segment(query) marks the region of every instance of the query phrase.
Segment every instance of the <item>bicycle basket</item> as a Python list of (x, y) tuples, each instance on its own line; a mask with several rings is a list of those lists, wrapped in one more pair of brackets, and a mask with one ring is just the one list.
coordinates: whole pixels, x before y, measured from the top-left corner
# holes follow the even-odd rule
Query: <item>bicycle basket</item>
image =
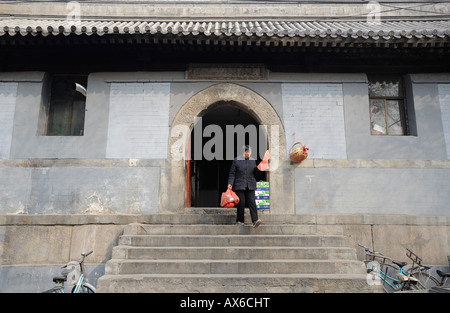
[(81, 276), (81, 272), (80, 263), (75, 261), (71, 261), (65, 266), (64, 267), (62, 271), (62, 275), (66, 276), (69, 283), (75, 285), (80, 277)]

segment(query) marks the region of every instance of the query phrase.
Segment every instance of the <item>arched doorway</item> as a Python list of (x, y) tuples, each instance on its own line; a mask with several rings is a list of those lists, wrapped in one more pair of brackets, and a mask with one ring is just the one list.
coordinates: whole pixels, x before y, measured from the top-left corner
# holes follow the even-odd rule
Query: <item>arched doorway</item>
[[(190, 159), (187, 166), (189, 167), (187, 181), (189, 193), (186, 206), (199, 207), (219, 207), (221, 194), (227, 188), (229, 171), (234, 158), (242, 153), (241, 146), (248, 144), (252, 146), (252, 156), (259, 163), (268, 146), (266, 130), (261, 127), (255, 118), (247, 112), (241, 104), (233, 101), (218, 101), (200, 113), (196, 120), (195, 126), (191, 133), (190, 148)], [(256, 180), (267, 180), (267, 173), (261, 173)]]
[(160, 204), (161, 212), (183, 212), (187, 205), (190, 193), (186, 182), (190, 169), (188, 162), (190, 151), (190, 136), (195, 124), (195, 119), (208, 109), (212, 104), (223, 102), (236, 102), (261, 125), (265, 125), (267, 129), (267, 137), (271, 154), (271, 167), (275, 165), (276, 170), (270, 170), (271, 206), (270, 212), (278, 214), (294, 214), (293, 188), (292, 181), (292, 171), (286, 171), (284, 165), (287, 150), (283, 124), (277, 112), (266, 99), (251, 89), (234, 83), (218, 83), (198, 92), (187, 100), (178, 111), (171, 124), (171, 129), (169, 138), (167, 167), (162, 168), (160, 184), (164, 191), (160, 195)]

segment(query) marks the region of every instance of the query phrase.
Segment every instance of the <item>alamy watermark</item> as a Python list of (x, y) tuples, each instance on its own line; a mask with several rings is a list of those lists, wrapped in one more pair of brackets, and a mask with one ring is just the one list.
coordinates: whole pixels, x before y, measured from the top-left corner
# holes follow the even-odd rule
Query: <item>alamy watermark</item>
[(72, 1), (67, 3), (66, 7), (67, 11), (66, 20), (67, 24), (71, 26), (81, 27), (81, 6), (79, 2), (76, 1)]
[(381, 273), (381, 267), (379, 262), (375, 261), (370, 261), (366, 266), (368, 273), (366, 276), (366, 281), (369, 286), (375, 286), (382, 285), (382, 281), (380, 273)]
[[(81, 22), (81, 4), (77, 1), (71, 1), (67, 3), (66, 8), (67, 9), (66, 22), (71, 25), (79, 26)], [(367, 23), (377, 25), (381, 24), (381, 7), (378, 1), (369, 1), (366, 7), (369, 11), (366, 17)]]
[[(69, 1), (66, 6), (67, 13), (66, 18), (66, 23), (71, 26), (81, 27), (81, 4), (77, 1)], [(369, 1), (366, 6), (366, 9), (370, 11), (366, 16), (366, 22), (371, 25), (381, 25), (381, 4), (377, 1)]]
[(366, 8), (370, 11), (367, 15), (366, 18), (367, 23), (371, 25), (381, 25), (381, 8), (380, 4), (376, 1), (371, 1), (367, 4)]
[[(192, 132), (189, 126), (185, 125), (175, 125), (171, 130), (170, 136), (175, 140), (170, 149), (171, 156), (173, 160), (206, 160), (210, 161), (215, 160), (233, 160), (235, 156), (243, 153), (243, 146), (248, 145), (252, 146), (252, 157), (263, 159), (264, 155), (268, 148), (268, 142), (270, 142), (270, 170), (274, 170), (278, 168), (280, 148), (279, 141), (280, 130), (278, 125), (258, 125), (251, 124), (246, 126), (240, 125), (226, 125), (224, 128), (215, 124), (211, 124), (203, 127), (202, 117), (196, 117), (194, 123), (195, 126)], [(193, 140), (192, 146), (189, 139)]]
[[(225, 135), (223, 128), (218, 125), (209, 125), (202, 129), (202, 117), (195, 118), (194, 128), (192, 135), (195, 143), (190, 147), (191, 128), (186, 125), (176, 125), (172, 127), (170, 135), (175, 141), (170, 148), (170, 152), (173, 160), (184, 160), (188, 159), (199, 160), (233, 160), (235, 156), (235, 151), (242, 152), (242, 146), (249, 144), (252, 148), (252, 157), (262, 159), (268, 147), (268, 142), (270, 142), (270, 170), (277, 170), (280, 159), (280, 150), (279, 135), (280, 130), (278, 125), (255, 125), (251, 124), (247, 126), (239, 125), (226, 125), (225, 130)], [(66, 6), (67, 11), (66, 22), (69, 26), (81, 27), (81, 4), (77, 1), (69, 1)], [(381, 25), (381, 10), (380, 4), (376, 1), (370, 1), (366, 7), (369, 11), (366, 18), (367, 23), (373, 25)], [(189, 153), (188, 146), (193, 149), (193, 153)]]

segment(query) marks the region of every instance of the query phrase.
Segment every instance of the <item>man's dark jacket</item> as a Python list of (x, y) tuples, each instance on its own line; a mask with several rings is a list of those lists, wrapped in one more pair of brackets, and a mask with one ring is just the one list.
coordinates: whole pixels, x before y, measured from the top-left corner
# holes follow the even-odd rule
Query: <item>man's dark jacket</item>
[(257, 167), (255, 159), (252, 158), (246, 159), (241, 155), (233, 160), (229, 175), (228, 184), (233, 186), (233, 190), (244, 190), (248, 187), (249, 190), (256, 190), (256, 180), (255, 175), (260, 172)]

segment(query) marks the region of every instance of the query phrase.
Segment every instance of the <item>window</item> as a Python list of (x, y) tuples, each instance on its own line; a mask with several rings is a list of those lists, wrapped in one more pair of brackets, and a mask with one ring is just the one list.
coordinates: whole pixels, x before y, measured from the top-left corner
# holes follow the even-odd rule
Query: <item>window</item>
[(53, 75), (51, 81), (51, 86), (46, 135), (49, 136), (84, 136), (84, 131), (85, 110), (86, 98), (85, 89), (87, 85), (87, 76), (59, 75)]
[(374, 135), (387, 135), (391, 136), (407, 134), (407, 120), (405, 106), (404, 88), (401, 76), (385, 77), (369, 76), (369, 100), (370, 112), (371, 134)]

